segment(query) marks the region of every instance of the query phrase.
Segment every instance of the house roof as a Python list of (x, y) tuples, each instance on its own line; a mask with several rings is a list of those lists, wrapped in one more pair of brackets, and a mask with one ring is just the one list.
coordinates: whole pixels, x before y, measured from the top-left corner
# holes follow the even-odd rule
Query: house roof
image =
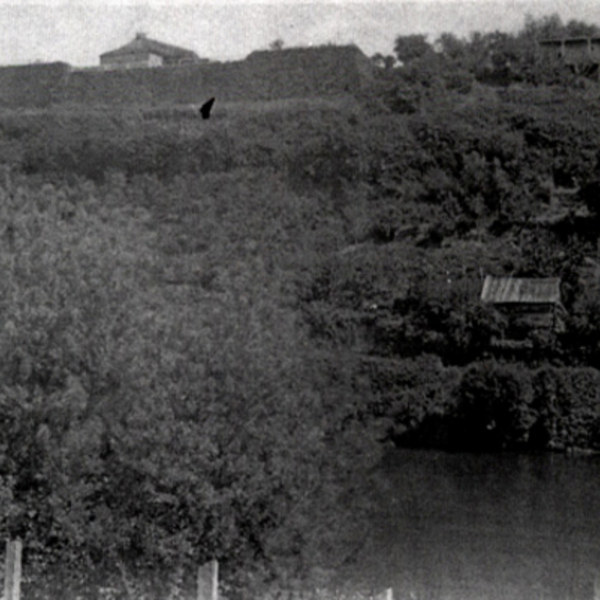
[(580, 37), (576, 37), (574, 38), (565, 38), (564, 40), (565, 44), (569, 45), (570, 44), (587, 44), (589, 40), (593, 39), (594, 38)]
[(188, 58), (199, 59), (195, 52), (176, 46), (160, 42), (149, 38), (142, 34), (137, 34), (134, 40), (123, 46), (114, 50), (101, 54), (100, 58), (107, 58), (132, 54), (143, 54), (150, 53), (167, 58)]
[(541, 45), (559, 45), (563, 43), (567, 44), (581, 44), (586, 43), (589, 41), (596, 42), (600, 41), (600, 36), (596, 35), (589, 37), (572, 37), (552, 38), (542, 39), (537, 41)]
[(517, 303), (534, 304), (560, 304), (561, 300), (560, 291), (561, 278), (519, 278), (486, 276), (482, 289), (481, 298), (482, 302), (497, 304)]

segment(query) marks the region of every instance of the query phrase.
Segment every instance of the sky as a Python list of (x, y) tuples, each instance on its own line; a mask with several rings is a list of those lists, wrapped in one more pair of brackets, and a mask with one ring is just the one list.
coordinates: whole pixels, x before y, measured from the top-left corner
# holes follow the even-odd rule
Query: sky
[(63, 61), (75, 66), (94, 66), (99, 64), (99, 55), (130, 42), (139, 31), (151, 38), (193, 50), (200, 56), (214, 60), (238, 60), (258, 49), (266, 49), (275, 39), (282, 39), (285, 47), (333, 43), (338, 44), (355, 43), (369, 56), (375, 53), (393, 54), (394, 38), (400, 35), (423, 32), (432, 42), (444, 31), (466, 36), (473, 31), (516, 31), (523, 25), (526, 13), (538, 17), (557, 13), (565, 21), (576, 19), (600, 24), (600, 2), (596, 0), (400, 0), (393, 2), (334, 0), (315, 0), (308, 2), (293, 0), (235, 0), (192, 2), (188, 0), (148, 0), (142, 1), (104, 0), (82, 0), (71, 2), (48, 0), (37, 4), (21, 0), (0, 0), (0, 65)]

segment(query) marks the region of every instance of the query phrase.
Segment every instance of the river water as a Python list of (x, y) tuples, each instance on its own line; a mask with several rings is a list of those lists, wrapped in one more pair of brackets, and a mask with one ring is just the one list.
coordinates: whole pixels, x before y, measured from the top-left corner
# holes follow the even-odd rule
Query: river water
[(364, 553), (362, 573), (373, 592), (392, 586), (395, 599), (428, 600), (586, 600), (594, 598), (594, 580), (600, 573), (600, 457), (571, 457), (556, 454), (534, 455), (499, 454), (453, 454), (431, 451), (397, 450), (387, 456), (382, 467), (386, 486), (379, 492), (378, 513), (373, 524), (373, 534)]

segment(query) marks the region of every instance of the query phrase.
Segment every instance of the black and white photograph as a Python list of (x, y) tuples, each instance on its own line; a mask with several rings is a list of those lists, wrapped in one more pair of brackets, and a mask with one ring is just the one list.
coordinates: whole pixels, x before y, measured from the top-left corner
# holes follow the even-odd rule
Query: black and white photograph
[(600, 3), (593, 0), (206, 0), (0, 0), (0, 600), (600, 600)]

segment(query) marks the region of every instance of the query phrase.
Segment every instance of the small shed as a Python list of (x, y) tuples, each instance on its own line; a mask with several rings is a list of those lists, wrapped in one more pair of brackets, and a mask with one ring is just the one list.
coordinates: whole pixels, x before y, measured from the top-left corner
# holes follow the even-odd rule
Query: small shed
[(565, 54), (565, 44), (563, 39), (555, 39), (550, 39), (538, 40), (537, 45), (541, 56), (547, 59), (555, 59), (559, 60), (563, 58)]
[(533, 330), (544, 330), (554, 333), (560, 333), (565, 331), (565, 318), (567, 313), (561, 301), (560, 278), (522, 278), (486, 276), (481, 293), (481, 302), (490, 305), (507, 317), (512, 330), (518, 330), (522, 332)]
[(564, 64), (573, 68), (577, 71), (588, 69), (592, 65), (596, 65), (600, 64), (600, 36), (594, 36), (592, 37), (572, 37), (548, 39), (538, 41), (538, 47), (542, 57), (554, 59), (560, 59)]
[(133, 41), (119, 48), (100, 55), (100, 63), (103, 68), (112, 69), (125, 69), (142, 67), (165, 66), (172, 66), (207, 62), (201, 60), (195, 52), (148, 38), (144, 33), (138, 33)]

